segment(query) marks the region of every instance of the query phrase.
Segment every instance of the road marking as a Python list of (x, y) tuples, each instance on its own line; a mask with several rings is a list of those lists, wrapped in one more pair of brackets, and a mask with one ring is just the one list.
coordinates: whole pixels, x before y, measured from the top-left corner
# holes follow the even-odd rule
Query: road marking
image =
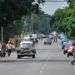
[(46, 65), (48, 64), (44, 64), (44, 67), (48, 66)]
[(44, 64), (42, 68), (41, 66), (40, 74), (42, 74), (43, 73), (45, 68), (46, 68), (47, 64)]
[(46, 68), (44, 67), (40, 68), (43, 70)]
[(60, 56), (59, 53), (58, 56)]
[(40, 73), (41, 74), (44, 72), (41, 70)]
[(40, 69), (44, 70), (46, 68), (47, 64), (44, 64), (42, 68)]
[(44, 66), (40, 69), (44, 70), (46, 68)]

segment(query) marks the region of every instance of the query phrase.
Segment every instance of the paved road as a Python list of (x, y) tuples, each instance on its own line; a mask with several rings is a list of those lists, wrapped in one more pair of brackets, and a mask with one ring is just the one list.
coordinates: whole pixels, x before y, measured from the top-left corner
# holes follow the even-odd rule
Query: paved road
[(29, 58), (18, 59), (17, 60), (16, 55), (15, 53), (10, 56), (12, 57), (7, 59), (11, 60), (9, 59), (13, 60), (12, 59), (16, 60), (16, 62), (12, 62), (2, 63), (1, 61), (0, 66), (0, 74), (3, 75), (75, 75), (75, 66), (73, 66), (69, 63), (69, 59), (65, 56), (62, 54), (62, 51), (59, 44), (55, 43), (50, 46), (51, 45), (43, 45), (43, 41), (39, 41), (39, 43), (35, 46), (37, 50), (37, 54), (35, 59)]

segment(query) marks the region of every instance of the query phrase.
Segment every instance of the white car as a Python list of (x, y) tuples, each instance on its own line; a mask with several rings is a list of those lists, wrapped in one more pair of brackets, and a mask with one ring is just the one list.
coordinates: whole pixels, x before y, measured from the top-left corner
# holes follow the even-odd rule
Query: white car
[(20, 57), (28, 56), (34, 58), (35, 58), (36, 50), (34, 47), (32, 42), (30, 41), (22, 41), (20, 44), (19, 49), (17, 51), (17, 58), (22, 58)]

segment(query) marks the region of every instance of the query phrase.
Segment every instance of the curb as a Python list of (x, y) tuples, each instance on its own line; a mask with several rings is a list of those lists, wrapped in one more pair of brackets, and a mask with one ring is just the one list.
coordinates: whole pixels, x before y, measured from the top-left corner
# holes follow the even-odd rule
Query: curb
[(66, 62), (64, 63), (69, 62), (70, 62), (70, 60), (58, 59), (48, 59), (50, 60), (42, 59), (43, 60), (39, 59), (31, 59), (27, 60), (23, 59), (22, 60), (18, 59), (17, 60), (15, 59), (13, 60), (0, 60), (0, 63), (12, 63), (19, 62), (32, 63), (32, 62), (35, 63), (33, 62), (37, 63), (38, 61), (38, 63), (43, 62), (41, 63), (46, 62), (50, 62), (57, 63), (55, 62), (59, 63), (57, 62), (61, 63)]

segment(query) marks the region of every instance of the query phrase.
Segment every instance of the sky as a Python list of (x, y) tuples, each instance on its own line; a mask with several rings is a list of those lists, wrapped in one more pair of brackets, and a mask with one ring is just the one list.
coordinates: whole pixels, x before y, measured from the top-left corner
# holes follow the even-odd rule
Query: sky
[(56, 0), (52, 1), (49, 0), (43, 4), (40, 4), (41, 10), (42, 10), (46, 13), (44, 14), (53, 15), (55, 11), (55, 10), (59, 8), (63, 8), (69, 5), (66, 4), (68, 3), (63, 0), (58, 0), (58, 3)]

